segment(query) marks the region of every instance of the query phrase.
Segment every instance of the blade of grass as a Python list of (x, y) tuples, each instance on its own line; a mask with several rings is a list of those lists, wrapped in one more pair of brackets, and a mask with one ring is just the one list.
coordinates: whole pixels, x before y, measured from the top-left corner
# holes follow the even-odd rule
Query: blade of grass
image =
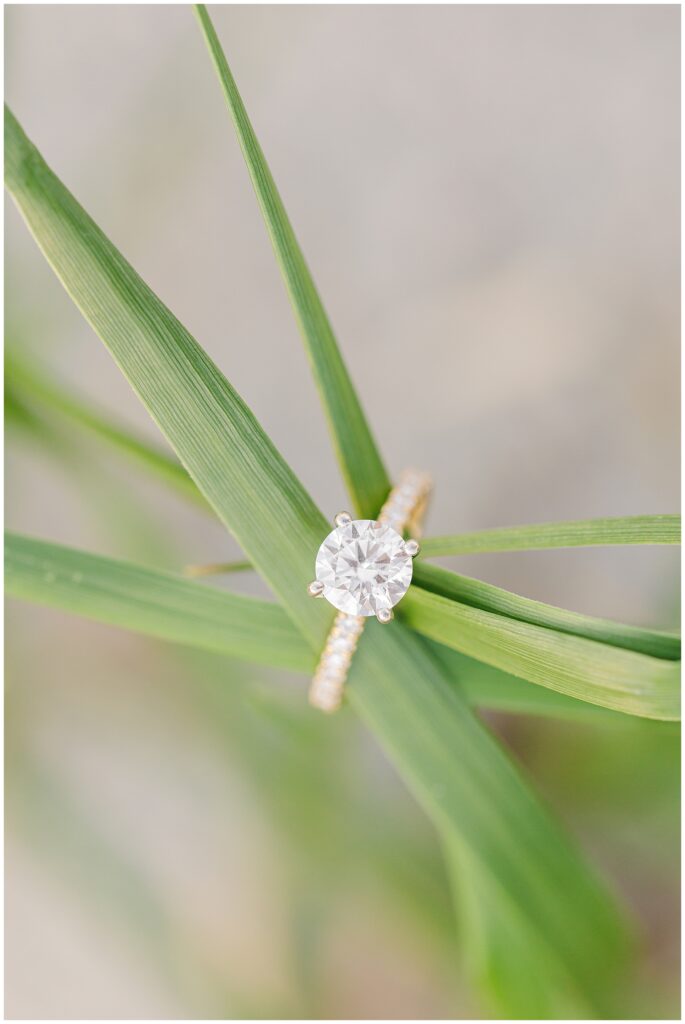
[[(469, 872), (463, 883), (472, 886), (474, 900), (487, 902), (489, 917), (503, 924), (514, 912), (522, 927), (507, 949), (507, 971), (502, 973), (503, 985), (494, 995), (504, 1016), (520, 1003), (520, 978), (514, 993), (509, 987), (527, 958), (519, 946), (531, 933), (547, 950), (545, 964), (554, 963), (555, 972), (541, 970), (528, 982), (536, 988), (527, 1001), (531, 1011), (544, 999), (551, 1003), (561, 980), (568, 997), (565, 1007), (584, 1017), (591, 1006), (603, 1016), (612, 984), (611, 977), (624, 952), (622, 929), (590, 872), (580, 874), (569, 859), (566, 839), (535, 800), (503, 750), (495, 744), (485, 757), (482, 742), (485, 734), (468, 711), (458, 687), (447, 687), (427, 649), (398, 622), (391, 631), (371, 622), (380, 658), (370, 644), (362, 642), (352, 665), (350, 699), (374, 729), (393, 760), (403, 768), (408, 785), (443, 832), (454, 873)], [(472, 845), (472, 827), (479, 835), (478, 849)], [(468, 870), (475, 859), (479, 868), (474, 874)], [(507, 791), (506, 807), (501, 801), (504, 785)], [(535, 858), (523, 852), (536, 848)]]
[[(197, 483), (263, 576), (268, 580), (315, 653), (320, 650), (333, 613), (305, 595), (314, 554), (329, 527), (247, 407), (194, 340), (138, 276), (49, 169), (10, 113), (6, 117), (6, 178), (9, 189), (38, 242), (69, 293), (104, 341)], [(560, 965), (581, 1002), (601, 1006), (623, 952), (623, 929), (613, 903), (540, 805), (491, 735), (476, 718), (422, 641), (397, 622), (389, 629), (371, 621), (356, 655), (349, 694), (439, 828), (477, 860), (489, 889), (505, 892)], [(536, 985), (552, 985), (556, 980), (540, 976)]]
[[(489, 889), (484, 879), (475, 888), (471, 881), (479, 875), (478, 865), (461, 849), (453, 846), (447, 853), (447, 866), (451, 881), (460, 934), (464, 937), (461, 947), (468, 973), (478, 980), (478, 987), (486, 994), (488, 1015), (496, 1016), (505, 998), (510, 1017), (539, 1020), (566, 1020), (592, 1016), (592, 1007), (579, 1005), (577, 997), (545, 946), (517, 915), (516, 908), (508, 904), (505, 894), (499, 894)], [(555, 979), (549, 986), (537, 986), (530, 981), (540, 975)], [(516, 946), (517, 956), (511, 957), (511, 946)]]
[(206, 508), (206, 502), (193, 481), (181, 464), (176, 459), (105, 416), (80, 397), (72, 394), (48, 380), (46, 376), (13, 353), (6, 353), (5, 381), (8, 393), (28, 409), (65, 419), (95, 436), (177, 490), (185, 497), (192, 499)]
[(681, 535), (681, 516), (676, 514), (659, 514), (601, 518), (490, 529), (482, 531), (426, 538), (422, 540), (422, 556), (428, 558), (440, 556), (477, 553), (604, 545), (633, 545), (637, 544), (658, 545), (680, 544)]
[(372, 518), (377, 514), (390, 488), (389, 480), (360, 403), (338, 347), (328, 318), (235, 83), (209, 15), (204, 5), (198, 4), (195, 10), (231, 114), (252, 182), (297, 319), (328, 420), (337, 457), (356, 510), (361, 517)]
[(417, 563), (414, 568), (413, 582), (425, 590), (457, 602), (524, 622), (633, 651), (668, 660), (679, 660), (681, 644), (679, 634), (640, 628), (580, 614), (526, 598), (478, 580), (463, 576), (437, 566)]
[(569, 697), (562, 693), (531, 683), (460, 653), (440, 643), (428, 640), (427, 644), (434, 657), (443, 664), (448, 677), (459, 685), (470, 704), (476, 707), (504, 712), (565, 719), (601, 725), (624, 725), (629, 722), (633, 727), (637, 725), (664, 730), (679, 727), (663, 722), (657, 723), (637, 718)]
[[(316, 656), (279, 605), (196, 584), (179, 576), (8, 532), (5, 536), (5, 590), (10, 596), (50, 607), (163, 640), (284, 669), (311, 674), (316, 664)], [(500, 710), (604, 721), (620, 717), (511, 676), (436, 644), (452, 678), (458, 679), (471, 703)]]
[(678, 720), (680, 713), (679, 662), (660, 659), (574, 636), (567, 635), (471, 607), (412, 586), (403, 601), (401, 614), (404, 621), (420, 633), (471, 657), (529, 681), (586, 701), (629, 714), (672, 721)]
[(255, 662), (303, 672), (311, 671), (315, 658), (308, 645), (278, 605), (201, 585), (170, 574), (9, 533), (5, 543), (6, 590), (12, 596), (54, 607), (165, 640), (198, 647)]

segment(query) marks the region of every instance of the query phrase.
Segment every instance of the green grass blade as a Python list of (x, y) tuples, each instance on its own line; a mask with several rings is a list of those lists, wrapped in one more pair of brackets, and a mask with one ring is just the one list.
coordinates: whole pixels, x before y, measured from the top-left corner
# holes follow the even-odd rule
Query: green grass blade
[(635, 627), (569, 611), (521, 596), (478, 580), (463, 576), (439, 567), (419, 563), (415, 565), (413, 582), (423, 589), (466, 605), (513, 619), (606, 644), (669, 660), (680, 660), (681, 643), (679, 634)]
[[(312, 674), (317, 657), (279, 605), (196, 584), (179, 576), (44, 541), (9, 533), (5, 537), (5, 589), (10, 596), (54, 608), (159, 639), (267, 665)], [(436, 644), (435, 649), (451, 678), (458, 682), (473, 705), (499, 710), (603, 722), (622, 717), (521, 680)]]
[(34, 411), (40, 419), (41, 414), (66, 420), (104, 442), (112, 449), (122, 454), (148, 472), (171, 486), (184, 496), (206, 506), (205, 500), (184, 468), (176, 459), (104, 415), (85, 400), (48, 380), (40, 371), (13, 353), (6, 353), (5, 379), (8, 396), (22, 407)]
[[(517, 714), (522, 714), (589, 723), (603, 726), (624, 724), (629, 721), (633, 725), (642, 721), (588, 702), (569, 697), (562, 693), (532, 683), (469, 657), (440, 643), (428, 640), (428, 646), (435, 658), (443, 664), (447, 676), (459, 685), (470, 704), (476, 707)], [(679, 728), (666, 723), (658, 723), (657, 727), (661, 729)], [(649, 727), (654, 727), (654, 723), (645, 723)]]
[(187, 331), (140, 278), (51, 171), (9, 111), (5, 111), (5, 182), (39, 245), (71, 297), (106, 345), (208, 501), (237, 539), (247, 556), (269, 581), (289, 612), (314, 645), (320, 644), (332, 617), (331, 610), (308, 598), (305, 587), (312, 575), (313, 553), (329, 527), (243, 401)]
[(413, 586), (402, 602), (402, 619), (415, 630), (466, 655), (522, 678), (579, 699), (628, 714), (664, 720), (678, 720), (680, 713), (679, 662), (656, 658), (519, 621), (456, 602)]
[[(447, 867), (452, 883), (459, 929), (465, 940), (461, 945), (467, 971), (486, 995), (488, 1018), (499, 1016), (504, 1008), (508, 1017), (539, 1020), (564, 1020), (593, 1017), (592, 1007), (581, 1002), (540, 937), (518, 915), (515, 907), (488, 885), (488, 879), (481, 877), (475, 889), (472, 880), (479, 877), (479, 865), (462, 849), (453, 844), (447, 851)], [(531, 979), (539, 976), (555, 980), (544, 987), (531, 984)]]
[(681, 539), (681, 516), (676, 514), (613, 517), (492, 529), (460, 534), (425, 538), (422, 542), (422, 556), (427, 558), (441, 556), (489, 552), (578, 547), (601, 545), (664, 545), (679, 544)]
[[(457, 686), (447, 686), (428, 650), (399, 622), (392, 631), (376, 627), (377, 647), (362, 642), (352, 665), (350, 699), (377, 734), (423, 806), (440, 827), (453, 863), (450, 871), (460, 873), (474, 861), (479, 869), (465, 877), (464, 884), (473, 886), (474, 901), (487, 900), (490, 914), (513, 915), (521, 925), (506, 955), (511, 968), (496, 996), (501, 1015), (521, 1010), (521, 980), (513, 986), (518, 944), (532, 934), (546, 950), (545, 963), (528, 983), (536, 989), (527, 998), (528, 1016), (542, 1001), (553, 1002), (561, 978), (568, 1010), (573, 1004), (577, 1016), (602, 1015), (616, 969), (624, 953), (624, 934), (610, 902), (596, 880), (570, 855), (567, 840), (537, 802), (504, 752), (469, 711)], [(553, 962), (555, 971), (543, 969)]]
[(6, 591), (12, 596), (46, 605), (165, 640), (217, 652), (246, 660), (303, 672), (311, 671), (314, 657), (305, 641), (278, 605), (212, 588), (166, 573), (9, 533), (5, 543)]
[[(49, 169), (10, 113), (6, 116), (5, 148), (7, 185), (35, 237), (69, 293), (106, 344), (201, 489), (263, 576), (268, 580), (314, 652), (320, 649), (332, 618), (332, 610), (305, 595), (315, 552), (329, 526), (246, 406), (195, 341), (137, 275)], [(538, 802), (491, 735), (477, 719), (421, 639), (398, 622), (387, 628), (371, 621), (357, 652), (348, 693), (446, 838), (468, 850), (480, 869), (474, 884), (487, 877), (487, 894), (501, 893), (542, 940), (582, 1002), (599, 1006), (622, 950), (622, 929), (611, 901)], [(557, 979), (538, 976), (534, 984), (549, 986)]]
[(213, 25), (204, 5), (195, 5), (197, 16), (231, 114), (247, 166), (299, 325), (327, 417), (338, 460), (357, 513), (363, 517), (372, 518), (377, 514), (390, 488), (390, 484), (382, 461), (334, 336), (331, 326), (237, 88)]

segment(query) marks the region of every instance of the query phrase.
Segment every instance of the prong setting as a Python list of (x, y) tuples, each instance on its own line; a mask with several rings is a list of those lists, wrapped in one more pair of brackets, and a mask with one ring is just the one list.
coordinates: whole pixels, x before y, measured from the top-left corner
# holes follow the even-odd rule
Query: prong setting
[(420, 546), (418, 542), (414, 539), (410, 539), (405, 542), (405, 552), (413, 558), (418, 554), (420, 550)]
[(352, 521), (352, 517), (349, 512), (345, 511), (340, 511), (334, 518), (334, 523), (336, 527), (343, 527), (349, 525)]
[(310, 597), (318, 598), (323, 597), (324, 586), (325, 585), (318, 580), (314, 580), (307, 586), (307, 591)]
[(382, 624), (387, 624), (393, 619), (394, 615), (392, 609), (380, 609), (376, 616), (377, 620)]

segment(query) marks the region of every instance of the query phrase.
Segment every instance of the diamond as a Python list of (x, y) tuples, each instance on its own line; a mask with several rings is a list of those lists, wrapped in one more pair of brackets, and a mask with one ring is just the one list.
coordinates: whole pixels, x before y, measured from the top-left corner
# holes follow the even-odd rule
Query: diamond
[(344, 666), (348, 659), (345, 653), (340, 652), (338, 653), (326, 653), (326, 666), (331, 669), (337, 669)]
[(333, 530), (322, 543), (316, 558), (316, 577), (324, 586), (323, 595), (331, 604), (346, 614), (367, 617), (392, 608), (406, 593), (412, 579), (412, 557), (406, 552), (404, 541), (400, 534), (390, 526), (373, 520), (355, 520)]
[(341, 634), (334, 637), (328, 641), (327, 650), (332, 652), (339, 651), (347, 651), (350, 647), (350, 638), (346, 635), (341, 633)]

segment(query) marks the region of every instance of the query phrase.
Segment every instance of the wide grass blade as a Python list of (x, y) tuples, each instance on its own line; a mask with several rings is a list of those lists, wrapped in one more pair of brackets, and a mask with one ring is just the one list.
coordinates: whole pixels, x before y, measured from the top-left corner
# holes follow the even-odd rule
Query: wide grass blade
[[(546, 950), (545, 961), (528, 981), (535, 991), (530, 993), (526, 1007), (530, 1016), (541, 1003), (553, 1004), (562, 983), (568, 1017), (605, 1014), (614, 971), (624, 951), (623, 932), (608, 902), (590, 872), (578, 872), (578, 862), (570, 857), (567, 839), (537, 802), (502, 748), (493, 743), (468, 709), (458, 688), (446, 685), (433, 657), (400, 622), (391, 631), (371, 622), (377, 646), (362, 642), (352, 665), (350, 699), (373, 728), (393, 760), (401, 767), (407, 783), (439, 827), (447, 843), (452, 873), (462, 877), (476, 902), (487, 901), (488, 915), (497, 922), (514, 920), (518, 926), (506, 952), (508, 971), (500, 973), (502, 986), (492, 994), (503, 1017), (522, 1010), (519, 945), (532, 933)], [(476, 833), (480, 839), (476, 847), (471, 840)]]
[(332, 610), (308, 598), (305, 587), (312, 575), (312, 554), (330, 527), (266, 436), (248, 407), (186, 330), (128, 264), (51, 171), (7, 109), (5, 120), (5, 182), (45, 255), (78, 307), (100, 336), (207, 499), (236, 538), (251, 561), (269, 581), (312, 644), (321, 644), (332, 618)]
[[(314, 555), (329, 526), (241, 399), (190, 335), (143, 282), (53, 174), (10, 113), (6, 115), (6, 183), (44, 253), (81, 310), (111, 350), (117, 362), (167, 436), (190, 474), (280, 599), (313, 650), (320, 651), (333, 611), (305, 595)], [(474, 886), (487, 877), (487, 898), (495, 892), (539, 935), (581, 1003), (599, 1007), (623, 950), (623, 929), (612, 902), (541, 806), (492, 736), (477, 719), (422, 640), (398, 622), (387, 628), (371, 621), (357, 653), (348, 692), (448, 841), (466, 849), (480, 867)], [(556, 985), (556, 979), (540, 975), (530, 982), (540, 986)]]
[(339, 350), (328, 318), (251, 124), (205, 5), (195, 5), (196, 13), (227, 102), (250, 175), (299, 325), (327, 417), (338, 460), (357, 513), (362, 517), (371, 518), (376, 516), (390, 488), (388, 477), (357, 395)]
[(67, 421), (102, 441), (109, 447), (135, 463), (142, 469), (170, 485), (184, 496), (207, 508), (206, 501), (180, 462), (156, 446), (142, 439), (102, 413), (85, 400), (56, 385), (37, 369), (13, 353), (6, 353), (5, 380), (7, 395), (22, 408), (28, 408), (39, 420), (42, 415)]
[(491, 529), (459, 534), (425, 538), (422, 542), (422, 557), (433, 557), (476, 553), (608, 545), (633, 545), (637, 544), (658, 545), (680, 544), (681, 535), (681, 517), (676, 514), (660, 514), (602, 518)]
[[(317, 657), (279, 605), (192, 583), (180, 576), (8, 532), (5, 538), (5, 588), (9, 595), (170, 642), (281, 668), (312, 674)], [(435, 650), (472, 704), (493, 709), (592, 721), (622, 721), (622, 717), (531, 684), (435, 644)]]
[(448, 677), (458, 684), (468, 701), (475, 707), (513, 713), (584, 722), (602, 726), (627, 724), (665, 730), (678, 729), (679, 725), (662, 722), (656, 723), (626, 715), (583, 701), (571, 698), (562, 693), (529, 682), (462, 654), (438, 642), (426, 641), (430, 651), (443, 666)]
[(406, 623), (419, 632), (466, 655), (522, 678), (573, 697), (626, 713), (655, 719), (678, 720), (680, 713), (679, 662), (656, 658), (579, 637), (564, 634), (468, 606), (412, 586), (402, 604), (402, 617)]
[[(488, 1017), (497, 1017), (504, 1000), (509, 1018), (540, 1020), (564, 1020), (593, 1017), (592, 1006), (579, 1004), (577, 996), (538, 934), (526, 927), (513, 906), (508, 906), (499, 893), (490, 888), (486, 878), (479, 878), (479, 867), (464, 849), (454, 846), (447, 849), (447, 866), (452, 884), (459, 931), (463, 939), (460, 945), (468, 973), (486, 995)], [(533, 985), (530, 980), (539, 976), (547, 978), (551, 983), (544, 986)], [(473, 885), (473, 879), (479, 879), (477, 886)]]
[(676, 633), (645, 629), (573, 612), (530, 599), (475, 579), (469, 578), (439, 567), (418, 563), (414, 567), (413, 582), (423, 589), (466, 605), (553, 630), (669, 660), (679, 660), (681, 648), (680, 636)]
[(278, 604), (214, 589), (170, 574), (9, 533), (5, 543), (5, 580), (7, 592), (12, 596), (46, 605), (168, 641), (196, 647), (267, 665), (306, 672), (311, 671), (315, 659), (310, 648)]

